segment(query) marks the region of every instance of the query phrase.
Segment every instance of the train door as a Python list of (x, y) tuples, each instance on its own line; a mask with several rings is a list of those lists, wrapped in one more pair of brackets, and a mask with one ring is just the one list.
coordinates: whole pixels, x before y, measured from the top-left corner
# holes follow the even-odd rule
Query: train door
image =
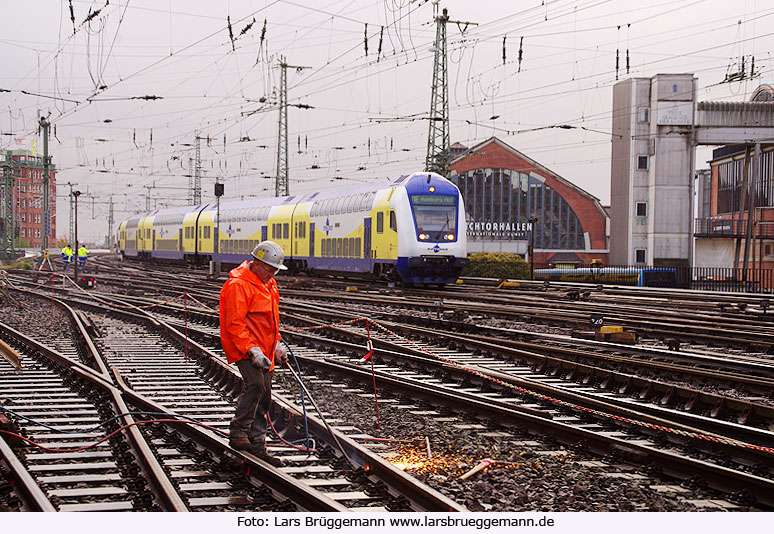
[(311, 222), (309, 226), (309, 256), (310, 258), (314, 257), (315, 251), (315, 223)]
[(179, 241), (179, 252), (183, 252), (183, 231), (182, 226), (179, 230), (179, 237), (178, 235)]
[(156, 250), (156, 231), (154, 228), (152, 231), (152, 246), (151, 250), (154, 251)]
[(372, 268), (372, 263), (371, 259), (372, 255), (371, 246), (371, 218), (369, 217), (364, 219), (364, 226), (363, 249), (363, 256), (365, 260), (366, 272), (371, 272)]

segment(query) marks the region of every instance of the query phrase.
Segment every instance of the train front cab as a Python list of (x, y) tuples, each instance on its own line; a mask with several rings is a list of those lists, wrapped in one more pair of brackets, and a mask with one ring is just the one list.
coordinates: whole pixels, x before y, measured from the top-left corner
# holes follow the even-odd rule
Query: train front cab
[(399, 232), (399, 244), (400, 256), (397, 263), (397, 270), (403, 280), (410, 283), (425, 284), (444, 284), (456, 282), (469, 261), (466, 257), (466, 240), (464, 206), (459, 190), (454, 184), (437, 174), (417, 173), (406, 179), (404, 189), (406, 197), (398, 200), (409, 204), (411, 219), (401, 223), (406, 227)]

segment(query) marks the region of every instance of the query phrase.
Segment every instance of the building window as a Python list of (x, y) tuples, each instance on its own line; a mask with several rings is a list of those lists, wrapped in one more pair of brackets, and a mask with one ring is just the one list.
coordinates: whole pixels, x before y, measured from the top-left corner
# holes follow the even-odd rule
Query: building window
[(637, 158), (637, 170), (648, 170), (649, 168), (649, 156), (645, 155), (638, 155)]
[(640, 264), (642, 264), (646, 263), (646, 249), (635, 249), (635, 263)]
[(645, 202), (636, 202), (636, 207), (635, 211), (637, 217), (647, 217), (647, 203)]
[(637, 122), (642, 123), (650, 123), (650, 107), (639, 107), (637, 114)]

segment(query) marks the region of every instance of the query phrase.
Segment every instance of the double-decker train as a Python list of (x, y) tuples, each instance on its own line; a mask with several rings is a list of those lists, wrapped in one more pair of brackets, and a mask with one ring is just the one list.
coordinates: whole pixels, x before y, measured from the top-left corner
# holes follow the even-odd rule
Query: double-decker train
[(455, 282), (468, 262), (464, 204), (458, 188), (439, 174), (423, 172), (401, 177), (303, 195), (221, 202), (219, 213), (215, 202), (197, 206), (163, 209), (132, 216), (119, 224), (117, 239), (122, 256), (142, 260), (171, 261), (204, 264), (214, 260), (227, 264), (238, 264), (247, 259), (257, 243), (269, 239), (279, 244), (285, 252), (285, 262), (291, 273), (356, 274), (416, 284), (442, 284)]

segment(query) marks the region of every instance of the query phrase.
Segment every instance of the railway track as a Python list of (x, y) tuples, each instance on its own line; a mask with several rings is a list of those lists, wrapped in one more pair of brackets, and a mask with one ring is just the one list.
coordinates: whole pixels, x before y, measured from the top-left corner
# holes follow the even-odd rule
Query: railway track
[[(164, 418), (169, 430), (159, 423), (148, 424), (150, 447), (179, 499), (187, 509), (222, 510), (265, 510), (360, 511), (463, 510), (458, 505), (407, 476), (370, 451), (334, 429), (326, 433), (326, 426), (311, 416), (309, 420), (316, 448), (310, 452), (288, 443), (275, 441), (270, 445), (278, 445), (276, 453), (289, 464), (277, 470), (246, 454), (230, 450), (223, 439), (213, 435), (226, 428), (234, 409), (232, 399), (239, 388), (239, 378), (221, 362), (209, 361), (209, 370), (218, 373), (217, 380), (207, 378), (200, 361), (186, 358), (185, 352), (143, 326), (98, 314), (92, 303), (89, 325), (77, 330), (99, 333), (94, 340), (85, 340), (110, 369), (128, 401), (145, 413)], [(281, 400), (276, 403), (278, 438), (293, 436), (298, 426), (300, 409)], [(195, 419), (209, 430), (203, 431), (173, 421), (179, 418)], [(334, 434), (335, 448), (327, 443)], [(77, 299), (70, 299), (74, 305), (79, 306)]]
[[(738, 446), (738, 439), (725, 438), (725, 434), (710, 435), (675, 420), (676, 411), (662, 407), (644, 415), (642, 403), (621, 400), (593, 391), (581, 384), (567, 384), (555, 378), (537, 374), (527, 366), (505, 362), (500, 359), (437, 345), (425, 341), (406, 344), (404, 336), (382, 336), (372, 332), (371, 337), (380, 359), (376, 371), (377, 380), (390, 391), (405, 391), (414, 396), (459, 410), (483, 413), (500, 421), (522, 424), (526, 421), (540, 431), (558, 436), (562, 442), (573, 445), (581, 441), (600, 454), (625, 453), (642, 462), (653, 462), (682, 478), (694, 476), (698, 473), (717, 487), (733, 491), (751, 488), (764, 505), (772, 505), (765, 496), (774, 488), (774, 474), (763, 466), (771, 462), (771, 453), (761, 452), (755, 447)], [(332, 374), (344, 375), (366, 386), (372, 379), (370, 372), (356, 362), (362, 355), (367, 334), (361, 326), (340, 325), (326, 330), (327, 338), (288, 328), (285, 335), (297, 343), (319, 348), (324, 345), (328, 350), (310, 355), (301, 350), (299, 358), (305, 365)], [(768, 447), (774, 442), (774, 437), (769, 431), (714, 421), (712, 426), (715, 431), (750, 437)], [(323, 322), (286, 315), (285, 320), (296, 325), (320, 327)], [(217, 331), (213, 326), (206, 332), (198, 326), (189, 328), (190, 334), (199, 329), (213, 341)], [(434, 361), (422, 352), (443, 356), (443, 362)], [(671, 425), (677, 432), (662, 434), (663, 426)], [(495, 388), (481, 376), (501, 382)], [(329, 350), (334, 350), (344, 355), (331, 357)], [(425, 338), (439, 337), (437, 333), (425, 334)], [(701, 417), (683, 419), (696, 423)], [(463, 369), (474, 369), (477, 373), (470, 374)], [(731, 441), (729, 449), (722, 444)], [(697, 442), (693, 438), (706, 435)]]

